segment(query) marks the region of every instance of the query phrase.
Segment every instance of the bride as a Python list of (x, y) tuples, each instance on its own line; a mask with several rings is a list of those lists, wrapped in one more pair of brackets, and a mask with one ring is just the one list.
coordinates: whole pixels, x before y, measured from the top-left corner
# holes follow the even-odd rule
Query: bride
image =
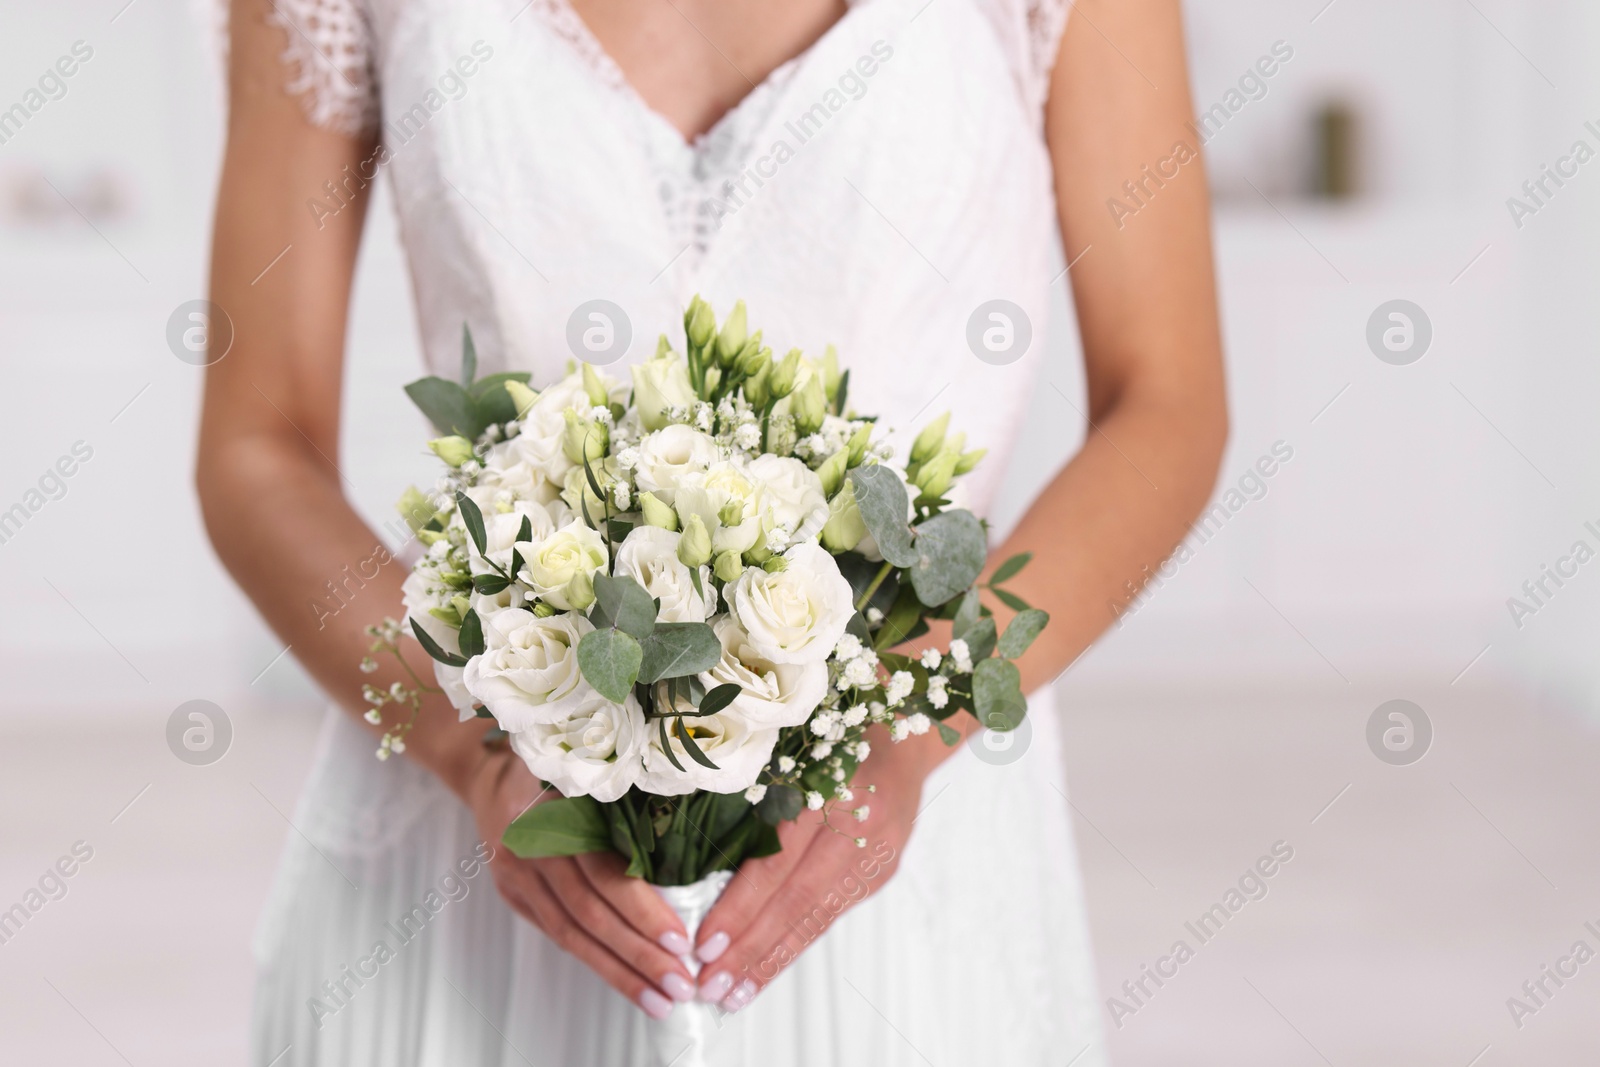
[[(197, 483), (215, 549), (263, 614), (335, 701), (258, 936), (253, 1062), (278, 1065), (650, 1065), (649, 1020), (696, 996), (722, 1006), (707, 1058), (716, 1065), (1102, 1065), (1106, 1057), (1049, 683), (1111, 622), (1145, 570), (1173, 549), (1210, 490), (1226, 428), (1202, 165), (1157, 173), (1181, 144), (1193, 155), (1178, 0), (279, 0), (232, 0), (228, 139), (215, 225), (212, 297), (234, 323), (233, 349), (208, 369)], [(368, 639), (362, 627), (400, 611), (402, 564), (364, 572), (350, 611), (314, 608), (363, 561), (390, 558), (346, 500), (339, 456), (342, 361), (352, 275), (372, 184), (390, 181), (409, 262), (425, 357), (434, 373), (457, 376), (462, 323), (470, 324), (485, 373), (518, 368), (549, 382), (575, 354), (596, 362), (641, 360), (696, 292), (724, 314), (741, 297), (775, 350), (840, 348), (855, 404), (905, 432), (943, 412), (991, 455), (967, 481), (972, 510), (988, 509), (1032, 393), (1045, 385), (1046, 312), (1064, 248), (1086, 358), (1088, 439), (992, 555), (1036, 554), (1016, 588), (1054, 620), (1022, 662), (1031, 733), (946, 747), (933, 734), (874, 749), (858, 780), (876, 784), (864, 852), (810, 815), (786, 827), (782, 852), (746, 865), (690, 943), (672, 910), (610, 854), (525, 862), (494, 846), (539, 789), (526, 768), (442, 702), (425, 710), (402, 758), (379, 764), (359, 706)], [(608, 344), (573, 343), (597, 323)]]

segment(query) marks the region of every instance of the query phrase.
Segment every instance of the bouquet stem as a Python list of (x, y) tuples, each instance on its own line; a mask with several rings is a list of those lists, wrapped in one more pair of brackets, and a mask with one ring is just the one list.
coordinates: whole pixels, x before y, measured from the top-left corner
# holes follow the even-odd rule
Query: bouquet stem
[[(665, 1020), (651, 1023), (651, 1037), (657, 1067), (706, 1067), (705, 1051), (711, 1035), (718, 1026), (718, 1013), (713, 1005), (698, 1000), (677, 1004)], [(655, 886), (657, 891), (681, 919), (690, 942), (694, 943), (700, 925), (722, 894), (732, 877), (733, 872), (725, 870), (714, 872), (691, 884), (678, 886)], [(692, 975), (698, 976), (702, 965), (692, 953), (681, 958)]]

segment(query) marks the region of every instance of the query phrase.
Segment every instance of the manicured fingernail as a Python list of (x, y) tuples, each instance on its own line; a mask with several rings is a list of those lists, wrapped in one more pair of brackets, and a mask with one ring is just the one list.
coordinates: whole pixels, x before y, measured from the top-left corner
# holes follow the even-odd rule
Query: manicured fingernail
[(697, 948), (696, 953), (701, 961), (707, 963), (713, 962), (726, 951), (730, 943), (730, 938), (726, 932), (719, 931)]
[(700, 988), (700, 1000), (712, 1003), (717, 1003), (727, 996), (733, 982), (732, 974), (725, 972), (720, 972), (702, 984)]
[(676, 931), (670, 931), (661, 935), (659, 942), (664, 949), (675, 956), (687, 956), (692, 950), (692, 946), (688, 939), (683, 934)]
[(728, 995), (722, 1004), (722, 1008), (729, 1013), (736, 1013), (749, 1004), (756, 994), (756, 986), (752, 980), (746, 979)]
[(694, 985), (681, 975), (675, 972), (669, 972), (662, 979), (660, 984), (675, 1001), (683, 1003), (695, 999), (696, 991)]
[(673, 1003), (653, 988), (648, 988), (640, 994), (639, 1001), (642, 1008), (652, 1019), (662, 1020), (668, 1017), (673, 1009)]

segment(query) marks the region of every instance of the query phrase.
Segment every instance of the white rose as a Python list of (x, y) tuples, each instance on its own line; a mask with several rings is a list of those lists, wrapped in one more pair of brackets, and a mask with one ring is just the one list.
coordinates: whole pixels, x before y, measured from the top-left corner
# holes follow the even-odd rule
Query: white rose
[[(686, 521), (691, 514), (698, 514), (711, 534), (714, 555), (730, 550), (741, 555), (754, 547), (762, 532), (761, 511), (762, 487), (760, 482), (753, 478), (744, 462), (730, 459), (716, 462), (703, 472), (686, 474), (679, 480), (674, 502), (681, 520)], [(731, 524), (723, 522), (725, 511), (730, 518), (735, 510), (740, 518)]]
[(580, 639), (594, 627), (580, 614), (561, 614), (541, 618), (526, 609), (514, 608), (501, 611), (482, 619), (486, 650), (469, 660), (461, 678), (467, 690), (494, 715), (502, 729), (515, 733), (535, 723), (559, 720), (586, 698), (592, 690), (582, 677), (575, 652)]
[(480, 490), (475, 488), (467, 493), (479, 506), (485, 527), (486, 552), (480, 556), (469, 536), (467, 540), (467, 549), (473, 574), (496, 573), (486, 559), (509, 571), (513, 549), (517, 544), (524, 517), (528, 520), (531, 531), (529, 543), (538, 544), (551, 535), (556, 527), (546, 507), (534, 501), (520, 500), (513, 503), (508, 511), (501, 511), (491, 497), (484, 501), (479, 501)]
[(653, 358), (631, 367), (634, 390), (634, 403), (642, 425), (649, 430), (657, 430), (667, 425), (667, 410), (672, 407), (688, 408), (698, 398), (689, 380), (686, 361), (674, 354), (659, 359)]
[(712, 437), (686, 425), (675, 424), (645, 436), (638, 445), (639, 457), (634, 471), (637, 489), (653, 492), (666, 503), (674, 503), (673, 494), (680, 480), (692, 473), (704, 473), (718, 458), (717, 445)]
[(573, 598), (578, 596), (580, 586), (592, 578), (594, 572), (604, 569), (608, 562), (607, 548), (599, 533), (580, 521), (571, 521), (536, 545), (518, 546), (525, 564), (519, 577), (532, 587), (537, 596), (551, 606), (563, 611), (578, 610)]
[(772, 662), (751, 644), (748, 636), (731, 615), (723, 615), (714, 624), (714, 629), (723, 647), (723, 657), (717, 667), (698, 676), (708, 691), (722, 684), (738, 684), (742, 691), (729, 707), (743, 714), (758, 728), (794, 726), (804, 723), (825, 697), (828, 689), (828, 668), (823, 659), (801, 664)]
[[(764, 453), (749, 464), (749, 475), (762, 486), (762, 506), (772, 525), (780, 525), (792, 534), (800, 530), (807, 520), (821, 513), (820, 518), (825, 518), (827, 503), (820, 477), (800, 460)], [(815, 525), (820, 529), (821, 521)]]
[(642, 758), (648, 728), (638, 700), (631, 692), (623, 704), (614, 704), (592, 690), (563, 717), (551, 722), (536, 722), (511, 734), (511, 746), (535, 776), (552, 785), (566, 797), (588, 795), (601, 802), (616, 801), (643, 776)]
[(641, 585), (650, 596), (660, 600), (658, 621), (675, 623), (702, 622), (715, 612), (717, 596), (709, 567), (700, 566), (701, 592), (696, 593), (689, 568), (678, 559), (677, 550), (681, 534), (652, 526), (638, 526), (631, 531), (617, 552), (614, 574), (630, 576)]
[[(730, 707), (711, 716), (686, 718), (682, 720), (704, 755), (715, 765), (715, 770), (700, 764), (686, 750), (671, 721), (667, 723), (669, 745), (682, 770), (676, 768), (661, 747), (660, 726), (653, 721), (649, 725), (644, 756), (644, 773), (638, 785), (646, 792), (664, 796), (679, 795), (699, 790), (721, 793), (742, 792), (752, 786), (770, 758), (779, 733), (778, 729), (757, 727), (745, 714)], [(665, 702), (663, 685), (657, 689), (658, 700)]]
[[(490, 447), (479, 484), (510, 490), (519, 497), (548, 503), (558, 496), (568, 471), (574, 466), (563, 451), (562, 442), (566, 427), (566, 410), (571, 407), (586, 414), (592, 407), (581, 373), (573, 373), (545, 389), (521, 419), (517, 436)], [(611, 395), (624, 388), (621, 383), (602, 375), (600, 380)]]
[(751, 644), (769, 663), (808, 663), (827, 659), (854, 613), (851, 585), (841, 574), (832, 555), (814, 543), (802, 543), (784, 553), (785, 568), (773, 574), (759, 567), (747, 568), (724, 594)]

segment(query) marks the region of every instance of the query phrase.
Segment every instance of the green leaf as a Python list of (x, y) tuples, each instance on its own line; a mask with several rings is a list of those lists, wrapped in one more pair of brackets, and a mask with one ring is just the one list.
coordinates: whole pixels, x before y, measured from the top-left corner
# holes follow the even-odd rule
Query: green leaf
[(944, 744), (952, 747), (960, 742), (961, 736), (957, 731), (944, 723), (937, 723), (939, 735)]
[(431, 375), (404, 386), (406, 393), (440, 433), (445, 435), (456, 434), (475, 440), (483, 431), (485, 424), (475, 404), (465, 388), (457, 383)]
[(648, 684), (664, 679), (694, 675), (712, 669), (722, 660), (722, 646), (713, 629), (705, 623), (660, 623), (642, 640), (643, 661), (639, 671), (639, 680)]
[(685, 769), (676, 756), (668, 737), (667, 717), (657, 718), (660, 740), (660, 747), (674, 768), (681, 772)]
[(917, 527), (914, 545), (916, 558), (911, 567), (910, 578), (919, 598), (928, 607), (939, 607), (970, 587), (981, 571), (986, 559), (986, 539), (982, 525), (970, 511), (953, 510), (940, 513)]
[(796, 819), (805, 805), (802, 791), (790, 784), (777, 783), (769, 786), (761, 801), (756, 806), (756, 813), (761, 820), (769, 825), (774, 826), (781, 822)]
[(1049, 614), (1039, 609), (1026, 609), (1013, 618), (998, 641), (997, 648), (1000, 655), (1009, 659), (1016, 659), (1025, 653), (1033, 641), (1043, 629), (1049, 621)]
[(495, 719), (494, 714), (488, 710), (484, 705), (477, 705), (474, 709), (474, 713), (476, 717), (480, 718)]
[(473, 544), (480, 555), (486, 555), (486, 533), (483, 517), (477, 505), (461, 490), (456, 491), (456, 503)]
[(482, 594), (491, 596), (499, 593), (511, 584), (511, 579), (501, 575), (485, 573), (473, 575), (472, 584), (475, 591)]
[(639, 675), (642, 656), (642, 650), (638, 641), (624, 631), (606, 628), (594, 630), (584, 635), (578, 645), (578, 661), (583, 677), (606, 699), (618, 704), (625, 701)]
[(954, 617), (952, 634), (953, 638), (962, 638), (979, 617), (981, 613), (981, 605), (977, 589), (969, 589), (962, 597)]
[(1031, 606), (1024, 600), (1010, 591), (998, 588), (991, 589), (995, 596), (1014, 611), (1022, 612), (1031, 610)]
[(591, 797), (580, 796), (546, 801), (537, 804), (512, 822), (503, 833), (502, 842), (514, 854), (522, 858), (542, 858), (610, 851), (614, 846), (611, 833), (600, 804)]
[(874, 649), (880, 652), (905, 640), (922, 620), (922, 614), (926, 609), (919, 601), (912, 587), (904, 586), (900, 591), (893, 606), (885, 618), (874, 641)]
[(467, 662), (467, 657), (447, 652), (422, 628), (417, 619), (413, 618), (410, 621), (414, 635), (427, 653), (435, 660), (456, 667), (464, 667)]
[(1014, 663), (1002, 658), (988, 658), (976, 664), (972, 676), (975, 714), (979, 722), (989, 729), (1002, 732), (1014, 729), (1020, 724), (1026, 712), (1026, 702), (1020, 687), (1020, 672)]
[(999, 566), (990, 577), (989, 582), (991, 586), (1001, 584), (1018, 573), (1031, 561), (1033, 554), (1029, 552), (1022, 552), (1010, 557)]
[(460, 382), (462, 386), (467, 387), (471, 386), (476, 378), (477, 366), (477, 354), (469, 326), (464, 322), (463, 327), (463, 350)]
[(613, 577), (597, 571), (593, 576), (595, 603), (589, 616), (591, 622), (599, 629), (616, 628), (639, 640), (647, 638), (655, 627), (657, 608), (655, 601), (633, 578), (625, 576)]
[(515, 420), (517, 416), (516, 403), (505, 387), (507, 381), (519, 381), (526, 385), (531, 376), (526, 372), (502, 372), (482, 378), (470, 385), (468, 392), (484, 424), (503, 424)]
[(841, 375), (834, 403), (834, 414), (842, 416), (846, 409), (850, 375), (849, 369), (845, 369)]
[(712, 689), (702, 698), (698, 710), (701, 716), (708, 716), (716, 713), (724, 709), (738, 697), (742, 691), (741, 687), (734, 683), (726, 683)]
[(992, 616), (984, 616), (968, 628), (963, 639), (967, 642), (971, 659), (974, 664), (990, 657), (996, 646), (996, 624)]
[(700, 749), (691, 732), (686, 726), (682, 718), (675, 718), (674, 723), (674, 733), (682, 741), (689, 756), (696, 762), (710, 769), (719, 769)]
[(486, 647), (481, 621), (475, 610), (468, 610), (464, 616), (459, 636), (459, 642), (462, 654), (469, 658), (483, 654)]
[(889, 467), (879, 464), (857, 467), (851, 474), (851, 483), (862, 519), (884, 558), (896, 567), (910, 567), (917, 561), (917, 553), (913, 550), (911, 529), (906, 520), (909, 504), (904, 484)]

